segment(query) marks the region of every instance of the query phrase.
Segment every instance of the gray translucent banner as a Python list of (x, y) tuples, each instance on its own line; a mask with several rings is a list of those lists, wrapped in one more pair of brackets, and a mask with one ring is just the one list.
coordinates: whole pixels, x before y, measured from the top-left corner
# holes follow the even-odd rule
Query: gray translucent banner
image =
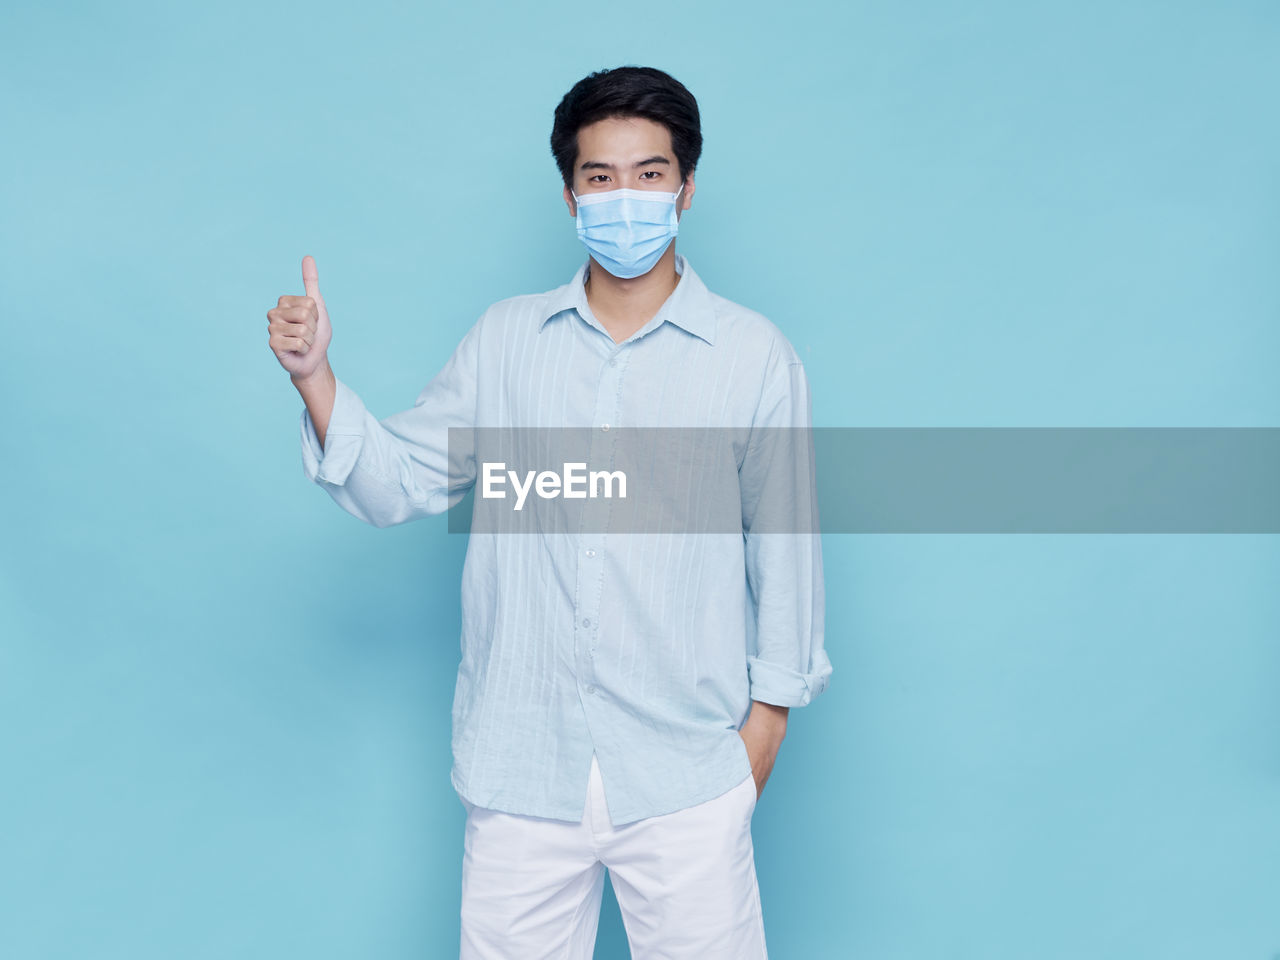
[(811, 428), (509, 428), (449, 429), (450, 486), (472, 491), (449, 513), (451, 532), (790, 533), (1280, 533), (1280, 428), (1174, 428)]

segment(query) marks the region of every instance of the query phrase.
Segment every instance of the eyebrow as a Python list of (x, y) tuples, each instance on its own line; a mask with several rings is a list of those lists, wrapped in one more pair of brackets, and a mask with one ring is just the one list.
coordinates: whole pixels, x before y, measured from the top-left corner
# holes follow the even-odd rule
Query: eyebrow
[[(666, 156), (660, 155), (655, 155), (650, 157), (636, 162), (632, 167), (637, 168), (652, 164), (665, 164), (670, 165), (670, 161)], [(580, 170), (596, 169), (615, 170), (615, 165), (596, 161), (588, 161), (581, 164)]]

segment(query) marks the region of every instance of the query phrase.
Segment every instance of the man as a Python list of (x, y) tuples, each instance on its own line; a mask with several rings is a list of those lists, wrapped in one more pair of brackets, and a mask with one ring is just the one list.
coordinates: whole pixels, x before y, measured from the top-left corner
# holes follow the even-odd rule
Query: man
[[(767, 954), (749, 823), (786, 731), (788, 708), (806, 704), (826, 688), (832, 667), (824, 650), (822, 556), (817, 533), (755, 532), (746, 494), (737, 533), (650, 533), (599, 528), (508, 535), (472, 528), (464, 566), (462, 655), (453, 700), (452, 782), (467, 811), (461, 920), (463, 958), (588, 958), (593, 953), (605, 867), (610, 873), (634, 957), (764, 958)], [(302, 454), (306, 475), (351, 514), (380, 528), (446, 510), (476, 483), (477, 464), (450, 452), (450, 432), (480, 427), (581, 428), (606, 444), (614, 427), (808, 428), (809, 398), (803, 367), (791, 344), (767, 318), (710, 292), (674, 245), (679, 220), (691, 207), (701, 136), (697, 102), (683, 85), (656, 68), (623, 67), (590, 74), (571, 89), (556, 109), (551, 140), (567, 207), (590, 256), (567, 284), (547, 292), (513, 297), (489, 306), (411, 408), (378, 421), (328, 366), (329, 322), (312, 257), (302, 260), (306, 296), (283, 296), (269, 314), (270, 346), (302, 396)], [(769, 468), (749, 451), (739, 466), (744, 490)]]

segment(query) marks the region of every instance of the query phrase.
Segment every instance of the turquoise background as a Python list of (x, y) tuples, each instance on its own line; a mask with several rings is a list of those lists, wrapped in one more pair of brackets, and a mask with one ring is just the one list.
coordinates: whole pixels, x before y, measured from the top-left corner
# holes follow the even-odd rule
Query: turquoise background
[[(641, 62), (670, 70), (700, 98), (707, 144), (678, 245), (713, 290), (771, 316), (803, 354), (813, 386), (815, 422), (830, 426), (1280, 426), (1280, 257), (1279, 8), (1275, 3), (696, 3), (684, 5), (8, 3), (0, 14), (0, 402), (5, 412), (0, 622), (0, 956), (14, 960), (456, 957), (463, 811), (448, 781), (450, 699), (458, 657), (458, 591), (464, 543), (440, 518), (378, 531), (345, 514), (301, 475), (298, 397), (267, 347), (266, 312), (281, 294), (302, 294), (300, 259), (312, 253), (335, 328), (332, 365), (380, 417), (408, 406), (489, 302), (565, 283), (583, 258), (547, 145), (554, 105), (573, 82), (597, 67)], [(1280, 957), (1280, 553), (1275, 536), (915, 536), (827, 536), (829, 691), (792, 715), (787, 739), (753, 821), (771, 958), (1119, 960)], [(613, 898), (603, 910), (597, 958), (627, 955)]]

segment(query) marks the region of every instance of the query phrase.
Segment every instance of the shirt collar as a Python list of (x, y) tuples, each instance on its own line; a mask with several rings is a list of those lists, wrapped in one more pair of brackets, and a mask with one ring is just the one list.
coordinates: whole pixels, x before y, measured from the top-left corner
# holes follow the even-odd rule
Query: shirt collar
[[(656, 315), (713, 345), (717, 325), (715, 307), (711, 294), (683, 255), (678, 253), (674, 256), (676, 269), (681, 278), (672, 294), (664, 302)], [(549, 292), (540, 320), (539, 329), (551, 318), (567, 310), (576, 309), (583, 318), (589, 314), (584, 284), (591, 261), (589, 257), (578, 269), (572, 279), (566, 284)]]

